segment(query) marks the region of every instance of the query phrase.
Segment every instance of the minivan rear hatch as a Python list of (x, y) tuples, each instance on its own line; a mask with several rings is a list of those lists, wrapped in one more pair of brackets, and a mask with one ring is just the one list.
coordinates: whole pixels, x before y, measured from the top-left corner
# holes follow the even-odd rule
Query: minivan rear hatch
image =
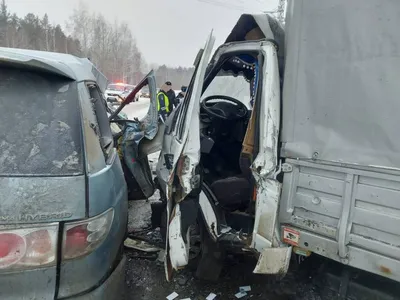
[(79, 99), (76, 81), (53, 73), (39, 72), (32, 69), (1, 65), (0, 70), (0, 211), (0, 224), (42, 223), (81, 218), (85, 218), (85, 184), (83, 148)]

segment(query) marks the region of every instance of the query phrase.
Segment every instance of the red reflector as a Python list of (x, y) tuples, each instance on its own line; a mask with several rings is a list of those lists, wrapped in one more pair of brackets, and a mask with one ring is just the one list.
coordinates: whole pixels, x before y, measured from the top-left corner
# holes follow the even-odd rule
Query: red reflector
[(0, 241), (0, 258), (2, 258), (6, 257), (9, 253), (11, 249), (9, 244), (8, 243), (4, 241)]
[(2, 233), (0, 236), (0, 269), (7, 267), (17, 262), (25, 255), (26, 247), (25, 239), (19, 235), (11, 233)]
[(70, 229), (67, 232), (66, 243), (68, 248), (86, 247), (87, 243), (87, 239), (88, 233), (86, 227), (86, 225), (81, 225)]

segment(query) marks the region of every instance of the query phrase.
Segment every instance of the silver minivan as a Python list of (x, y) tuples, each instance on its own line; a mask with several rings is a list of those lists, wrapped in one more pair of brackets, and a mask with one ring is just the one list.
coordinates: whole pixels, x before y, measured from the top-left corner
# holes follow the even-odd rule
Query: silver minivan
[(119, 299), (124, 291), (125, 279), (125, 258), (123, 254), (123, 243), (127, 230), (127, 187), (108, 120), (106, 103), (102, 95), (107, 83), (105, 77), (87, 60), (64, 54), (15, 49), (0, 48), (0, 256), (0, 298), (5, 300), (38, 299)]

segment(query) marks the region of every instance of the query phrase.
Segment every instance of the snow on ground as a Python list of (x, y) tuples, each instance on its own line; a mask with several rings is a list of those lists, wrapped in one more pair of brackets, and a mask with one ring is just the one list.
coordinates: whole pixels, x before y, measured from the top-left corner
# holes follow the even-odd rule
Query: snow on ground
[(133, 102), (127, 105), (123, 110), (123, 112), (124, 112), (128, 115), (129, 119), (133, 119), (135, 117), (140, 119), (144, 117), (147, 113), (150, 103), (150, 99), (148, 98), (141, 97), (138, 102)]

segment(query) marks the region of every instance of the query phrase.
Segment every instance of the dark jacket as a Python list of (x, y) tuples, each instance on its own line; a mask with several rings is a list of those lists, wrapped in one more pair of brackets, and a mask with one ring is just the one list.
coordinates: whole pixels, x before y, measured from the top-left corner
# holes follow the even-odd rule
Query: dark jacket
[(175, 99), (174, 104), (175, 108), (176, 107), (182, 102), (184, 98), (184, 94), (181, 92), (180, 92)]
[(166, 94), (167, 94), (169, 101), (169, 113), (171, 113), (175, 106), (175, 104), (174, 106), (176, 96), (174, 90), (170, 89)]

